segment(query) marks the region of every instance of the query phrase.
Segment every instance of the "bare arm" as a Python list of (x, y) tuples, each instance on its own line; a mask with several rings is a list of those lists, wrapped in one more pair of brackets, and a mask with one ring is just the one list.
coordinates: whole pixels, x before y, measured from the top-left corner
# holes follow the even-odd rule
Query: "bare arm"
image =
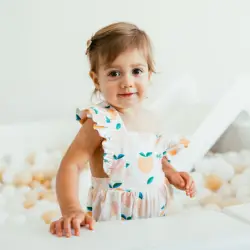
[(84, 123), (70, 146), (67, 151), (61, 163), (57, 174), (56, 181), (56, 192), (62, 215), (70, 213), (74, 211), (82, 211), (78, 196), (79, 184), (79, 175), (81, 171), (89, 160), (97, 148), (100, 144), (102, 140), (97, 131), (93, 129), (93, 122), (91, 119), (87, 119), (85, 123)]

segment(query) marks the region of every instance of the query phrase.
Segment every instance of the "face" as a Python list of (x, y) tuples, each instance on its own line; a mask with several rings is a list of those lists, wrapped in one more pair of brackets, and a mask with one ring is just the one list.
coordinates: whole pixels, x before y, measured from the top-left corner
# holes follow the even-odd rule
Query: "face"
[(121, 111), (125, 109), (131, 108), (136, 106), (145, 98), (146, 90), (150, 80), (151, 74), (148, 70), (147, 62), (144, 56), (139, 50), (135, 49), (131, 49), (126, 51), (122, 53), (113, 61), (111, 65), (100, 65), (99, 69), (98, 74), (91, 72), (90, 74), (95, 84), (96, 88), (100, 90), (106, 101), (116, 108)]

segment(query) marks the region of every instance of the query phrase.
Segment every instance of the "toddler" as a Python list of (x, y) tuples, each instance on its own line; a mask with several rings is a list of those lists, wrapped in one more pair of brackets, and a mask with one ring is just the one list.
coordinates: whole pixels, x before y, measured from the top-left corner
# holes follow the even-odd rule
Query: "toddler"
[[(112, 24), (97, 31), (87, 44), (86, 54), (90, 63), (90, 75), (95, 87), (94, 94), (102, 99), (99, 103), (83, 110), (77, 110), (76, 118), (82, 126), (62, 160), (57, 176), (56, 187), (58, 200), (61, 210), (62, 216), (59, 220), (52, 222), (50, 229), (51, 233), (60, 236), (70, 237), (72, 233), (79, 236), (81, 226), (86, 226), (93, 231), (95, 221), (118, 220), (126, 220), (165, 216), (168, 212), (168, 205), (172, 198), (171, 185), (186, 192), (188, 196), (193, 197), (195, 192), (195, 185), (188, 173), (178, 172), (172, 167), (168, 158), (182, 148), (187, 146), (188, 142), (184, 139), (178, 142), (168, 141), (164, 135), (161, 126), (162, 122), (143, 106), (143, 101), (147, 96), (147, 91), (152, 75), (155, 71), (150, 39), (146, 33), (133, 24), (122, 22)], [(90, 166), (92, 184), (89, 190), (88, 203), (86, 208), (82, 208), (78, 196), (78, 188), (79, 174), (88, 161)]]

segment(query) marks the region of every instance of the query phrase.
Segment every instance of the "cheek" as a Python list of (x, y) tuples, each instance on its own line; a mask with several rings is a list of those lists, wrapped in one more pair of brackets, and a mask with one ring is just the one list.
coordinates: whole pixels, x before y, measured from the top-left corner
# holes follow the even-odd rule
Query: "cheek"
[(136, 83), (136, 87), (139, 94), (139, 95), (143, 95), (145, 93), (149, 83), (148, 80), (149, 79), (145, 76), (139, 79), (137, 79)]
[(117, 89), (117, 84), (111, 83), (112, 84), (108, 83), (105, 83), (105, 87), (104, 85), (102, 86), (101, 87), (101, 91), (104, 96), (104, 97), (109, 98), (113, 97), (112, 96), (116, 95), (118, 90)]

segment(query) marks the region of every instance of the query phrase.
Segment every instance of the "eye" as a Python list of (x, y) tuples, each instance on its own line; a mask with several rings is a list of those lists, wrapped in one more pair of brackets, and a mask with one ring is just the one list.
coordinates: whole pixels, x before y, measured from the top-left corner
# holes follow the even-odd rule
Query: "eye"
[(116, 77), (120, 76), (120, 72), (118, 71), (111, 71), (108, 75), (108, 76), (115, 77)]
[(143, 73), (143, 70), (139, 69), (140, 68), (137, 68), (133, 69), (132, 73), (136, 75), (141, 75), (139, 74)]

